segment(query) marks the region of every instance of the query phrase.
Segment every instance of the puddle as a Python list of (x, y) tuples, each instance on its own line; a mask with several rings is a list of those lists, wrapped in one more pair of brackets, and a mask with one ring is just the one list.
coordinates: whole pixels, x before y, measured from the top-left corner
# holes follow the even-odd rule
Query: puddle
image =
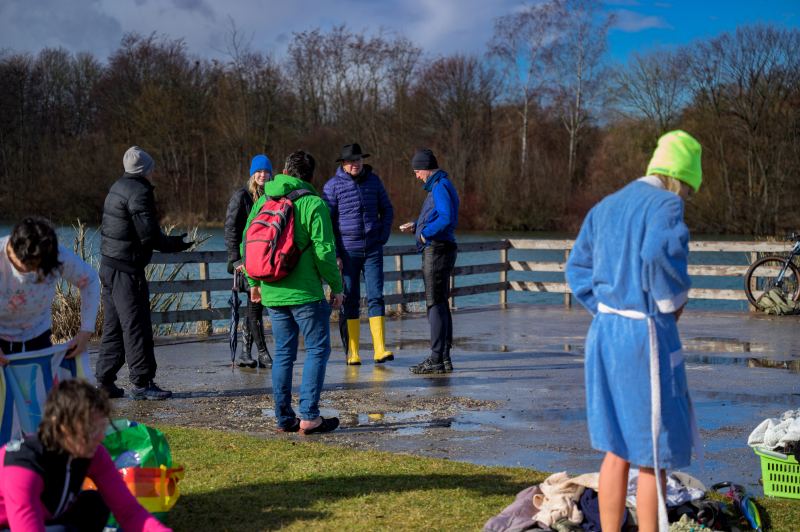
[(450, 429), (457, 431), (470, 432), (483, 431), (487, 431), (491, 429), (482, 425), (478, 423), (472, 422), (455, 421), (450, 424)]
[[(470, 352), (510, 352), (515, 350), (504, 344), (497, 344), (485, 342), (472, 338), (464, 338), (462, 337), (454, 340), (454, 348), (460, 350)], [(411, 349), (430, 349), (430, 339), (410, 339), (408, 340), (397, 340), (394, 345), (398, 350)]]
[(424, 434), (424, 427), (405, 427), (394, 430), (394, 434), (401, 436), (416, 436)]

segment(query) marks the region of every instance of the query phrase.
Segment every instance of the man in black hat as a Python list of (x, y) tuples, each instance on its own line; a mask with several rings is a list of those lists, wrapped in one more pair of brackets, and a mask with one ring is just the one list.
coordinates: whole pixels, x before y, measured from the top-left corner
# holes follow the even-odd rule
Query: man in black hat
[(430, 149), (418, 149), (412, 159), (412, 165), (416, 178), (420, 180), (428, 194), (417, 220), (400, 226), (401, 231), (415, 233), (417, 247), (421, 251), (427, 311), (431, 332), (431, 353), (424, 361), (410, 368), (411, 372), (419, 374), (430, 374), (452, 372), (453, 368), (450, 356), (453, 333), (452, 319), (449, 303), (449, 281), (453, 271), (457, 254), (457, 247), (454, 233), (458, 219), (459, 197), (446, 172), (440, 169), (436, 158)]
[(369, 153), (363, 153), (359, 143), (345, 145), (337, 162), (341, 163), (335, 174), (323, 187), (323, 197), (329, 205), (336, 241), (337, 261), (342, 272), (345, 298), (344, 307), (348, 333), (347, 365), (360, 365), (359, 347), (360, 333), (360, 280), (363, 271), (367, 294), (369, 323), (373, 341), (375, 363), (383, 363), (394, 359), (392, 352), (386, 350), (384, 336), (385, 327), (384, 320), (385, 310), (383, 294), (383, 247), (390, 236), (393, 217), (393, 208), (383, 184), (370, 165), (363, 164), (363, 159), (369, 157)]

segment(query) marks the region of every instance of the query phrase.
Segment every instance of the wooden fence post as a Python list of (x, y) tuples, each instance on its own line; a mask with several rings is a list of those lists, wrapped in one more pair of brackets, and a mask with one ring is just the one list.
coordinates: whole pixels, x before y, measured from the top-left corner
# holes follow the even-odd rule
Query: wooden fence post
[(403, 255), (399, 254), (395, 256), (395, 266), (396, 270), (399, 274), (399, 278), (396, 282), (396, 293), (401, 296), (401, 300), (398, 304), (397, 309), (398, 313), (401, 314), (408, 312), (403, 301), (405, 294), (403, 276), (404, 266)]
[[(202, 325), (198, 327), (198, 334), (212, 335), (213, 331), (213, 322), (209, 319), (208, 321), (200, 322)], [(198, 264), (199, 268), (199, 277), (201, 280), (205, 280), (209, 279), (209, 265), (205, 262), (201, 262)], [(210, 301), (211, 295), (210, 291), (201, 291), (201, 305), (203, 309), (211, 309)]]
[[(499, 280), (505, 287), (499, 293), (500, 302), (500, 307), (504, 309), (507, 308), (508, 298), (508, 270), (509, 266), (508, 249), (506, 246), (500, 250), (500, 263), (505, 267), (500, 271)], [(510, 246), (510, 242), (506, 239), (506, 243)]]
[[(570, 309), (572, 305), (572, 296), (569, 290), (569, 286), (565, 287), (564, 299), (564, 304), (567, 309)], [(565, 269), (566, 270), (566, 266), (570, 254), (570, 250), (567, 248), (564, 252)], [(567, 274), (565, 270), (565, 275)], [(566, 283), (566, 278), (565, 281)]]

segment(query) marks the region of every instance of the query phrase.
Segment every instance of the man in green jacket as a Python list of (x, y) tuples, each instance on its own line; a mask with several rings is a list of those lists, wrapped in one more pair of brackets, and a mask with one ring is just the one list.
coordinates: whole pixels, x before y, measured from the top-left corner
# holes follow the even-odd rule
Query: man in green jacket
[[(262, 282), (249, 279), (251, 290), (250, 297), (253, 302), (261, 301), (268, 311), (275, 343), (275, 351), (272, 372), (273, 394), (278, 431), (308, 434), (333, 431), (339, 424), (338, 418), (322, 418), (319, 414), (319, 400), (324, 381), (326, 366), (331, 351), (330, 338), (330, 322), (331, 306), (325, 299), (321, 279), (331, 287), (331, 300), (333, 308), (341, 306), (343, 299), (342, 278), (337, 266), (334, 235), (328, 207), (311, 184), (315, 166), (314, 157), (302, 151), (295, 151), (286, 159), (284, 171), (264, 185), (264, 195), (255, 203), (247, 222), (247, 228), (269, 197), (285, 196), (294, 190), (305, 189), (313, 192), (294, 200), (295, 242), (298, 249), (304, 250), (297, 265), (287, 277), (275, 282)], [(291, 405), (293, 365), (297, 357), (299, 332), (303, 334), (306, 354), (302, 375), (298, 418)]]

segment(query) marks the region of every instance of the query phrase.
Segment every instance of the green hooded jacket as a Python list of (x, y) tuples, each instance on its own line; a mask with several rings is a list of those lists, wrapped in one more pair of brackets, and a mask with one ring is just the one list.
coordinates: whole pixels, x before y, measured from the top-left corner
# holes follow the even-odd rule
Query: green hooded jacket
[(319, 301), (325, 298), (322, 286), (321, 278), (327, 282), (333, 293), (343, 293), (343, 288), (341, 275), (337, 266), (334, 235), (329, 211), (327, 205), (310, 183), (294, 177), (279, 173), (272, 180), (265, 183), (264, 192), (252, 208), (245, 227), (245, 232), (269, 196), (284, 196), (297, 189), (308, 189), (315, 195), (305, 195), (294, 201), (295, 243), (299, 249), (305, 249), (295, 269), (287, 276), (279, 281), (268, 283), (247, 278), (250, 286), (260, 286), (262, 303), (266, 307), (297, 305)]

